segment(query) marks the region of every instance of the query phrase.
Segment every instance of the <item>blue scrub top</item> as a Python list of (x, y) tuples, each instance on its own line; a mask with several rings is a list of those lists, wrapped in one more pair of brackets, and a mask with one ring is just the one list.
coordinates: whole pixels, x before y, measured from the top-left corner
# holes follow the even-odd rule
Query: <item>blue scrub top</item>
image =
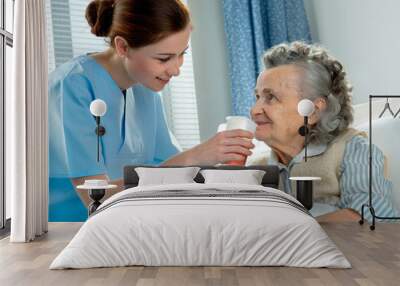
[[(128, 89), (125, 97), (109, 73), (89, 55), (83, 55), (73, 59), (57, 68), (49, 77), (49, 166), (50, 188), (50, 207), (49, 220), (55, 219), (59, 221), (78, 221), (73, 218), (74, 208), (80, 208), (86, 215), (86, 211), (68, 178), (88, 176), (102, 174), (107, 174), (111, 180), (122, 178), (123, 166), (131, 164), (157, 164), (169, 158), (178, 152), (177, 148), (172, 142), (166, 123), (162, 106), (160, 95), (138, 84)], [(103, 99), (107, 105), (107, 112), (101, 119), (101, 124), (106, 128), (106, 134), (100, 138), (100, 161), (97, 163), (97, 137), (95, 133), (96, 122), (89, 109), (90, 103), (95, 99)], [(68, 214), (55, 213), (58, 208), (66, 208), (62, 204), (73, 197), (75, 201), (67, 208)], [(67, 220), (60, 218), (66, 216)]]

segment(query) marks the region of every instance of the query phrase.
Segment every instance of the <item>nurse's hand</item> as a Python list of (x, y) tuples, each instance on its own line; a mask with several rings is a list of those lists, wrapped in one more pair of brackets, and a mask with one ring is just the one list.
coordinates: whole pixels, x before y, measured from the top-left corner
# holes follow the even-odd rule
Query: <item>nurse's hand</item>
[(253, 153), (249, 150), (255, 147), (251, 140), (253, 137), (253, 133), (243, 130), (237, 129), (235, 130), (231, 130), (219, 132), (207, 141), (188, 150), (165, 162), (165, 165), (214, 165), (220, 163), (225, 163), (231, 161), (239, 161)]

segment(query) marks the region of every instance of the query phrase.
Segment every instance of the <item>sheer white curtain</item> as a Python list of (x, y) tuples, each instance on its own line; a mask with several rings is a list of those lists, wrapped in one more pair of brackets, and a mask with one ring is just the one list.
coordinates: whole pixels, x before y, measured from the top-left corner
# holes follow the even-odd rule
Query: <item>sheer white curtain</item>
[(6, 187), (10, 188), (12, 204), (11, 217), (11, 233), (10, 242), (28, 242), (47, 231), (48, 223), (48, 170), (47, 103), (47, 56), (45, 0), (20, 0), (15, 2), (14, 35), (14, 42), (13, 55), (14, 59), (13, 82), (12, 81), (13, 91), (10, 97), (6, 98)]

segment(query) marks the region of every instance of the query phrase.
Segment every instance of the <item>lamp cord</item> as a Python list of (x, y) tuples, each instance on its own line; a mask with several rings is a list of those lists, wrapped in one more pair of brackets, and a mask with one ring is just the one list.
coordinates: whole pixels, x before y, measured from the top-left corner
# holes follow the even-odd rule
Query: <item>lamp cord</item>
[(305, 162), (307, 162), (307, 153), (308, 137), (308, 117), (306, 116), (304, 117), (305, 133)]

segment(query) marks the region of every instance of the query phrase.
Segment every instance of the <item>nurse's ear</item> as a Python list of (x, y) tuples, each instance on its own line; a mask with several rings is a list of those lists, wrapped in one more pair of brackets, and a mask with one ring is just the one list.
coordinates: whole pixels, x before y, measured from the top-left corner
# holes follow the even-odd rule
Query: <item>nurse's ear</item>
[(120, 57), (126, 57), (128, 56), (129, 46), (127, 42), (124, 38), (120, 36), (116, 36), (114, 39), (114, 43), (115, 49), (117, 53)]

